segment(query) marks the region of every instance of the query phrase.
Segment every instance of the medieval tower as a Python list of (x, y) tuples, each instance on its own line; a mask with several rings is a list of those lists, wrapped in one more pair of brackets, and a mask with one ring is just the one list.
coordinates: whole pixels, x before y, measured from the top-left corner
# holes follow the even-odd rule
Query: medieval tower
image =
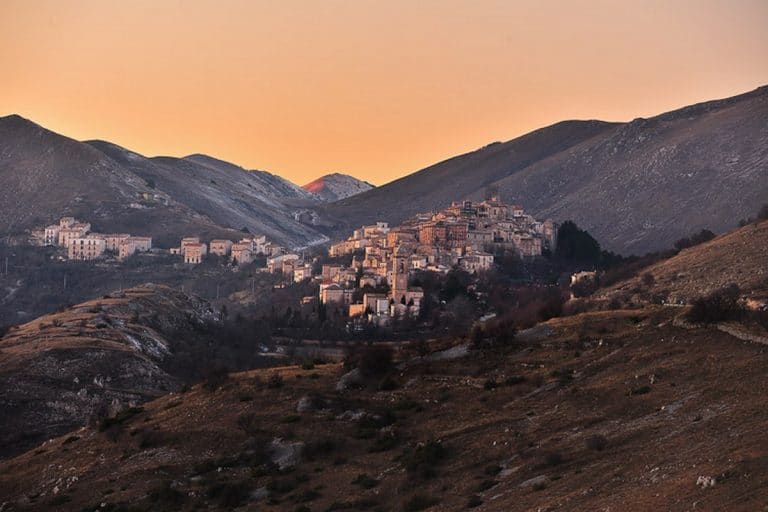
[(391, 298), (397, 303), (402, 302), (407, 295), (408, 289), (408, 266), (407, 268), (408, 253), (407, 249), (402, 245), (397, 247), (393, 255), (392, 266), (392, 277)]

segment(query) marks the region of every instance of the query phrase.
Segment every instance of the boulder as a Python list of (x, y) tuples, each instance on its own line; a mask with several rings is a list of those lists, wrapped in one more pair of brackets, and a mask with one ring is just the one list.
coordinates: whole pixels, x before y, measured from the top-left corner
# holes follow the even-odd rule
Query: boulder
[(354, 369), (349, 372), (343, 375), (339, 380), (336, 385), (336, 391), (344, 391), (350, 389), (354, 387), (359, 387), (364, 384), (364, 380), (362, 374), (359, 369)]
[(520, 485), (521, 488), (525, 488), (530, 487), (535, 488), (541, 488), (546, 487), (550, 480), (546, 475), (541, 475), (534, 477), (523, 482)]
[(284, 441), (279, 438), (273, 439), (268, 448), (270, 459), (281, 471), (295, 466), (300, 462), (302, 453), (305, 445), (303, 442), (294, 442)]

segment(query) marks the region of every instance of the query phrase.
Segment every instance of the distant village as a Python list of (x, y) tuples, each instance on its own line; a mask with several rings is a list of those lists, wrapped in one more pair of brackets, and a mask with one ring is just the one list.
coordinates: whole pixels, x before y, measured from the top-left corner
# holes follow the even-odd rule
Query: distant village
[[(390, 319), (419, 313), (424, 293), (420, 287), (409, 287), (409, 273), (419, 270), (446, 273), (455, 266), (473, 274), (489, 270), (494, 265), (494, 257), (491, 251), (500, 250), (514, 251), (522, 258), (541, 256), (544, 250), (555, 251), (557, 227), (552, 221), (539, 221), (524, 212), (521, 206), (505, 204), (496, 196), (480, 202), (465, 201), (455, 202), (449, 207), (436, 213), (420, 214), (397, 227), (390, 228), (387, 223), (381, 222), (356, 229), (348, 239), (332, 245), (328, 252), (329, 256), (336, 257), (353, 254), (351, 266), (330, 264), (322, 266), (319, 300), (321, 304), (347, 307), (350, 318), (364, 316), (376, 324), (386, 324)], [(363, 293), (361, 301), (354, 302), (355, 289), (388, 287), (388, 293)], [(304, 303), (311, 301), (313, 297), (304, 297)]]

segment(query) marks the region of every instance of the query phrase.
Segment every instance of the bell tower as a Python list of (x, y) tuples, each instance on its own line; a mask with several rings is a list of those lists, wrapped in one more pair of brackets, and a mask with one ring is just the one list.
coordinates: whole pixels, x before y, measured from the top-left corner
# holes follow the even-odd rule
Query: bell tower
[(397, 247), (393, 255), (392, 266), (392, 281), (391, 292), (392, 298), (396, 303), (400, 303), (406, 296), (408, 289), (408, 270), (407, 263), (408, 251), (403, 245)]

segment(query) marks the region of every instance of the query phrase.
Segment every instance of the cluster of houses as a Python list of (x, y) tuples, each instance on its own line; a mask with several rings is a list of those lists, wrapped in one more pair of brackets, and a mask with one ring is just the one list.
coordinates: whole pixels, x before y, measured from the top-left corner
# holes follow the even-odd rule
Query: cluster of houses
[[(140, 252), (148, 252), (152, 250), (152, 238), (121, 233), (112, 233), (108, 234), (91, 232), (91, 224), (71, 217), (62, 217), (58, 223), (50, 225), (41, 230), (33, 232), (33, 238), (40, 245), (66, 248), (68, 258), (72, 260), (94, 260), (115, 255), (121, 260)], [(252, 262), (256, 255), (262, 254), (269, 257), (270, 271), (277, 267), (277, 263), (285, 259), (290, 261), (293, 256), (298, 259), (297, 255), (286, 255), (283, 247), (267, 241), (265, 236), (258, 236), (251, 238), (243, 238), (239, 242), (223, 239), (212, 240), (207, 244), (198, 237), (187, 237), (182, 239), (179, 247), (169, 249), (171, 254), (181, 255), (185, 263), (192, 265), (199, 264), (211, 253), (224, 258), (231, 258), (232, 262), (238, 265), (246, 265)]]
[(53, 224), (46, 227), (36, 236), (42, 245), (62, 247), (66, 249), (68, 258), (74, 260), (91, 260), (101, 258), (108, 253), (117, 255), (118, 259), (124, 259), (138, 252), (146, 252), (151, 250), (153, 240), (149, 237), (135, 236), (123, 233), (114, 233), (108, 234), (91, 232), (91, 223), (81, 222), (73, 217), (62, 217), (57, 224)]
[(460, 264), (472, 272), (487, 262), (482, 258), (469, 257), (481, 255), (490, 249), (502, 248), (515, 251), (522, 257), (540, 256), (544, 250), (555, 250), (557, 227), (551, 220), (539, 221), (525, 212), (522, 206), (504, 204), (496, 195), (489, 199), (477, 202), (467, 200), (452, 203), (450, 207), (436, 213), (420, 214), (398, 226), (390, 229), (383, 223), (359, 228), (346, 240), (330, 246), (329, 254), (333, 256), (353, 253), (360, 250), (376, 253), (383, 248), (392, 248), (398, 243), (406, 244), (412, 251), (411, 260), (426, 258), (428, 264), (451, 266)]
[[(339, 265), (323, 265), (319, 299), (321, 303), (348, 306), (350, 318), (365, 315), (377, 323), (406, 314), (418, 315), (423, 297), (422, 289), (408, 286), (409, 272), (419, 270), (447, 273), (451, 267), (459, 266), (471, 274), (488, 270), (493, 266), (494, 256), (489, 251), (499, 248), (517, 252), (522, 258), (540, 256), (545, 249), (554, 251), (556, 242), (556, 225), (551, 221), (539, 221), (524, 212), (522, 207), (503, 203), (497, 196), (477, 203), (470, 201), (455, 202), (449, 207), (437, 213), (420, 214), (397, 227), (390, 228), (386, 222), (360, 227), (347, 240), (331, 245), (329, 255), (333, 257), (355, 254), (350, 268)], [(390, 284), (388, 293), (363, 293), (361, 301), (354, 302), (355, 288), (375, 288)]]
[(188, 237), (182, 238), (179, 247), (171, 248), (169, 253), (183, 256), (184, 262), (192, 265), (199, 264), (210, 254), (225, 258), (231, 258), (232, 263), (239, 265), (246, 265), (252, 263), (255, 257), (260, 254), (271, 256), (281, 254), (285, 251), (282, 247), (267, 241), (264, 235), (250, 238), (242, 238), (238, 243), (227, 239), (215, 239), (206, 244), (198, 237)]

